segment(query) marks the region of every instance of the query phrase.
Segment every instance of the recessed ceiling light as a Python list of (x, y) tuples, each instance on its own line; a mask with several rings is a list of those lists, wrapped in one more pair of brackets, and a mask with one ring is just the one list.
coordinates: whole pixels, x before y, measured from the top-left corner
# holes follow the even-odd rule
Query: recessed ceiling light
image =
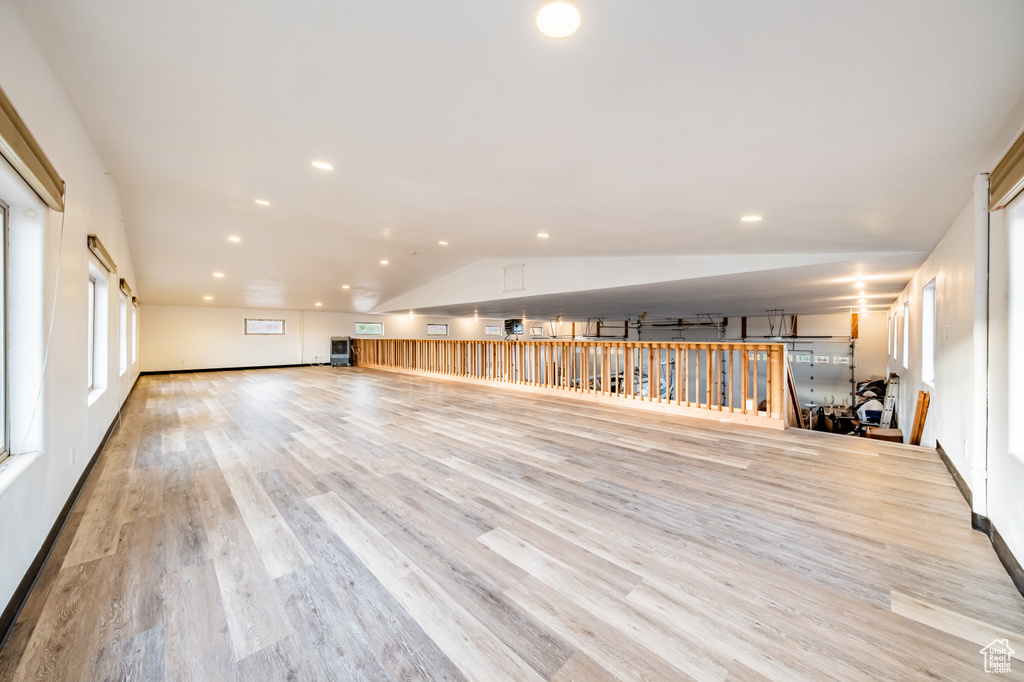
[(230, 236), (229, 235), (228, 240), (234, 242), (239, 242), (241, 241), (240, 237), (234, 236)]
[(334, 169), (333, 165), (326, 162), (320, 161), (315, 161), (311, 163), (314, 167), (321, 170), (330, 171)]
[(208, 300), (213, 300), (213, 297), (211, 296), (204, 296), (204, 300), (210, 301)]
[(857, 301), (862, 305), (866, 305), (867, 302), (865, 298), (861, 298)]
[(754, 215), (749, 215), (741, 217), (741, 221), (746, 222), (757, 222), (762, 220), (762, 216)]
[(853, 285), (857, 288), (862, 288), (865, 286), (863, 281), (859, 280), (857, 280)]
[(318, 306), (318, 307), (323, 305), (322, 302), (317, 302), (313, 305)]
[(409, 319), (413, 319), (414, 318), (414, 314), (413, 311), (410, 311), (409, 315)]
[(381, 260), (380, 263), (382, 265), (388, 265), (389, 263), (389, 261), (385, 259), (383, 260)]
[(539, 233), (538, 232), (537, 237), (540, 238), (544, 239), (549, 238), (549, 234), (545, 233)]
[(866, 307), (862, 307), (860, 310), (861, 313), (868, 313), (868, 309)]
[(573, 3), (562, 0), (554, 0), (543, 5), (536, 14), (536, 22), (540, 31), (549, 37), (558, 38), (564, 38), (576, 32), (579, 27), (581, 20), (580, 11)]
[(256, 204), (264, 206), (269, 206), (271, 202), (264, 200), (260, 199), (256, 199), (255, 202)]
[(439, 241), (438, 244), (443, 246), (447, 246), (449, 242), (445, 241)]
[(212, 274), (214, 275), (213, 276), (218, 278), (222, 278), (224, 277), (224, 273), (216, 272)]
[(345, 284), (347, 285), (342, 285), (342, 289), (349, 289), (350, 287), (350, 285)]

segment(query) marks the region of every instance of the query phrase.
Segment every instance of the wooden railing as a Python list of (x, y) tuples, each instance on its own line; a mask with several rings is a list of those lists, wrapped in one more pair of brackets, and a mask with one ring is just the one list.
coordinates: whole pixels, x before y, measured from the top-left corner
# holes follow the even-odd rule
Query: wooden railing
[(495, 383), (521, 389), (728, 421), (736, 421), (785, 429), (785, 401), (787, 393), (784, 344), (692, 343), (563, 340), (517, 341), (358, 339), (353, 341), (357, 365), (441, 376), (464, 381)]

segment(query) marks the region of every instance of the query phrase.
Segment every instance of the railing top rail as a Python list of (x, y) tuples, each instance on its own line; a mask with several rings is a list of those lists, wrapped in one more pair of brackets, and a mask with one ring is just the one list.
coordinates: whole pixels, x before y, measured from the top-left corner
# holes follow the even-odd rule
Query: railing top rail
[(387, 339), (358, 337), (353, 341), (375, 341), (432, 342), (479, 342), (495, 344), (545, 344), (580, 343), (606, 345), (660, 346), (683, 347), (698, 347), (719, 346), (724, 347), (745, 346), (756, 347), (764, 349), (776, 346), (784, 346), (785, 342), (755, 342), (736, 340), (710, 341), (658, 341), (614, 339), (599, 340), (589, 339), (473, 339), (415, 339), (397, 338)]

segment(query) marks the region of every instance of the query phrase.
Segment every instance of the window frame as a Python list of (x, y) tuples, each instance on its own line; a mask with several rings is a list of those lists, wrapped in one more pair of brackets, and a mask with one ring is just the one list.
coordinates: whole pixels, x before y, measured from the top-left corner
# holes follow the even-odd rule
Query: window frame
[(127, 297), (122, 290), (119, 295), (119, 376), (124, 376), (128, 369), (128, 302)]
[(910, 330), (909, 326), (910, 318), (910, 304), (908, 299), (903, 306), (903, 321), (902, 330), (903, 334), (902, 341), (902, 367), (909, 370), (910, 366), (910, 345), (909, 334)]
[(9, 378), (7, 369), (8, 359), (8, 254), (9, 205), (0, 200), (0, 236), (2, 243), (0, 258), (0, 373), (2, 385), (0, 385), (0, 428), (0, 462), (10, 455), (10, 411)]
[[(354, 335), (365, 336), (383, 336), (383, 322), (356, 322), (354, 326)], [(360, 327), (375, 327), (379, 330), (375, 332), (364, 331), (360, 331)]]
[(131, 364), (134, 368), (138, 361), (138, 329), (139, 307), (137, 303), (133, 300), (131, 307), (132, 326), (131, 335)]
[[(245, 335), (286, 335), (286, 322), (284, 319), (272, 318), (244, 318), (244, 324), (243, 329)], [(250, 322), (258, 323), (275, 322), (280, 322), (280, 331), (252, 331), (260, 326), (258, 324), (250, 328)]]
[(932, 280), (922, 288), (922, 322), (921, 345), (921, 378), (923, 382), (933, 388), (935, 384), (935, 356), (937, 337), (936, 312), (936, 279)]
[(96, 277), (91, 271), (88, 278), (87, 301), (87, 376), (87, 387), (90, 392), (96, 390), (96, 384), (97, 364), (96, 360), (97, 350), (96, 336), (97, 332), (97, 299), (99, 287)]

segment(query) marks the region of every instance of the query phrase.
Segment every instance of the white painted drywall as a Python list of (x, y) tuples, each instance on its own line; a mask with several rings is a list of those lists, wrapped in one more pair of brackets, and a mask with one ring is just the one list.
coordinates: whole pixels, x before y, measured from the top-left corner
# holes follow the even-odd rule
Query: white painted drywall
[[(1024, 196), (1019, 196), (1011, 206), (990, 214), (990, 232), (989, 365), (989, 404), (988, 477), (988, 517), (1019, 561), (1024, 562), (1024, 455), (1012, 452), (1009, 437), (1011, 420), (1020, 420), (1022, 415), (1010, 411), (1010, 391), (1020, 391), (1020, 387), (1010, 385), (1007, 369), (1011, 361), (1011, 354), (1021, 355), (1024, 351), (1018, 338), (1012, 346), (1009, 327), (1010, 293), (1010, 252), (1009, 233), (1012, 228), (1019, 238), (1024, 238), (1024, 215), (1019, 217), (1012, 227), (1008, 213), (1012, 210), (1024, 213)], [(1016, 277), (1024, 276), (1024, 263), (1015, 262)]]
[[(970, 481), (970, 443), (972, 439), (973, 352), (974, 296), (974, 208), (972, 200), (965, 207), (936, 248), (915, 274), (890, 311), (897, 311), (900, 322), (896, 357), (889, 360), (889, 369), (900, 375), (899, 424), (907, 441), (910, 435), (919, 391), (924, 390), (930, 393), (930, 405), (921, 444), (934, 447), (938, 441), (963, 477)], [(936, 284), (935, 386), (924, 383), (921, 378), (922, 318), (923, 288), (934, 279)], [(904, 370), (902, 359), (903, 335), (910, 334), (910, 367)], [(910, 325), (902, 319), (904, 305), (909, 300)]]
[[(383, 324), (384, 336), (366, 338), (408, 338), (485, 339), (485, 325), (503, 325), (503, 320), (397, 315), (382, 315), (286, 310), (263, 310), (193, 306), (171, 306), (143, 305), (141, 315), (141, 339), (144, 371), (161, 371), (287, 365), (329, 360), (331, 336), (354, 336), (356, 322), (379, 322)], [(245, 318), (284, 319), (285, 335), (246, 335), (243, 331)], [(448, 335), (427, 337), (427, 324), (449, 324)]]
[[(117, 190), (91, 140), (57, 80), (16, 11), (7, 0), (0, 0), (0, 83), (51, 162), (67, 183), (65, 214), (46, 210), (24, 190), (22, 181), (9, 173), (9, 166), (0, 169), (0, 197), (12, 206), (12, 249), (20, 249), (28, 258), (11, 263), (11, 391), (19, 396), (11, 412), (13, 461), (25, 450), (42, 450), (42, 455), (27, 467), (15, 466), (0, 473), (0, 552), (0, 604), (7, 605), (138, 375), (138, 364), (120, 377), (118, 369), (118, 315), (108, 317), (107, 388), (90, 406), (87, 395), (87, 233), (97, 234), (118, 265), (118, 275), (135, 287), (135, 278)], [(118, 281), (112, 277), (107, 309), (117, 311)], [(42, 358), (45, 339), (51, 340), (43, 375)]]

